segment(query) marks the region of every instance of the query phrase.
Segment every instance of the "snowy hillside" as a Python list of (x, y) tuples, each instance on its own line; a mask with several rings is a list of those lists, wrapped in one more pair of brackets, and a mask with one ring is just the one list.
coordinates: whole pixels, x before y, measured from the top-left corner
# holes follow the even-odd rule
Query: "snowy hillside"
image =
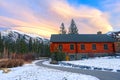
[(120, 38), (120, 31), (110, 31), (107, 33), (106, 34), (115, 38), (119, 40)]
[(28, 42), (30, 38), (34, 41), (35, 40), (39, 41), (40, 43), (44, 42), (42, 43), (47, 44), (49, 43), (49, 40), (45, 38), (35, 34), (30, 34), (19, 31), (15, 30), (7, 30), (5, 31), (1, 31), (1, 35), (3, 39), (11, 41), (15, 41), (14, 42), (18, 39), (24, 38), (23, 39), (27, 42)]

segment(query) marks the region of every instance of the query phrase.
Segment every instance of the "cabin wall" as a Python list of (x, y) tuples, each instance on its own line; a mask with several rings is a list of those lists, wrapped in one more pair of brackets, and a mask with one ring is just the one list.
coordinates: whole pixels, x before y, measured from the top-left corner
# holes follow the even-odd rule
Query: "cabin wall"
[(120, 42), (115, 42), (115, 49), (116, 53), (120, 53)]
[[(62, 50), (63, 52), (72, 54), (79, 53), (114, 53), (115, 52), (114, 47), (114, 43), (110, 42), (84, 42), (80, 43), (82, 42), (76, 43), (72, 42), (70, 43), (66, 42), (68, 43), (65, 43), (61, 42), (63, 43), (57, 42), (53, 43), (53, 41), (50, 45), (50, 50), (51, 52), (55, 52), (58, 48), (60, 44), (63, 46)], [(70, 50), (70, 44), (73, 44), (74, 46), (74, 50)], [(81, 44), (84, 44), (85, 46), (85, 50), (81, 50)], [(92, 44), (96, 44), (96, 50), (93, 50), (92, 48)], [(106, 51), (104, 48), (104, 44), (107, 44), (108, 45), (108, 49)]]

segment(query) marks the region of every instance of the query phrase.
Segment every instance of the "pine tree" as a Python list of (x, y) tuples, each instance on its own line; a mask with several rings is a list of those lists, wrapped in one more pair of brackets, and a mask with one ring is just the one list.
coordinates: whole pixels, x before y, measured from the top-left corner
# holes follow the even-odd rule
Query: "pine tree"
[(42, 43), (38, 42), (37, 49), (38, 47), (37, 53), (37, 57), (41, 56), (42, 48)]
[(33, 47), (33, 51), (34, 53), (38, 53), (38, 46), (39, 42), (38, 44), (37, 40), (34, 40)]
[(63, 22), (60, 27), (60, 34), (66, 34), (66, 30)]
[(28, 46), (24, 39), (21, 39), (20, 42), (21, 47), (20, 45), (21, 49), (20, 52), (23, 54), (28, 53)]
[(69, 32), (67, 33), (72, 34), (78, 34), (78, 30), (76, 25), (73, 19), (72, 18), (71, 23), (69, 28)]
[(16, 53), (19, 54), (20, 52), (20, 39), (17, 39), (16, 42)]
[(33, 46), (32, 39), (31, 37), (29, 40), (29, 52), (32, 53), (33, 51), (32, 52), (33, 48), (32, 50)]
[(8, 57), (10, 57), (10, 55), (16, 52), (16, 46), (15, 42), (9, 42), (8, 45), (8, 55), (9, 53)]
[(28, 53), (28, 44), (26, 43), (24, 39), (18, 39), (16, 42), (17, 49), (16, 47), (17, 53), (23, 54)]
[(0, 57), (4, 56), (3, 55), (4, 47), (3, 43), (3, 39), (1, 37), (1, 32), (0, 35)]
[(34, 41), (33, 46), (32, 50), (33, 48), (32, 52), (33, 50), (35, 57), (39, 57), (41, 53), (41, 46), (39, 41), (35, 40)]
[(9, 54), (8, 50), (9, 46), (9, 40), (4, 40), (4, 56), (3, 54), (4, 58), (9, 58)]
[(50, 57), (50, 45), (46, 44), (44, 45), (45, 49), (45, 53), (44, 56)]

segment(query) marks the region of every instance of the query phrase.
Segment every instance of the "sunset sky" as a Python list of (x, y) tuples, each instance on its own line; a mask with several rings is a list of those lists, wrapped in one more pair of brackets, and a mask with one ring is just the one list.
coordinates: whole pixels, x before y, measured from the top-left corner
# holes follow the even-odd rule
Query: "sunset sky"
[(97, 31), (101, 31), (104, 33), (114, 30), (120, 30), (120, 0), (0, 0), (0, 31), (5, 30), (12, 29), (19, 30), (24, 32), (38, 34), (40, 35), (48, 38), (52, 34), (60, 33), (59, 32), (59, 28), (62, 22), (65, 24), (67, 30), (70, 25), (71, 19), (74, 19), (79, 30), (79, 33), (82, 34), (93, 34), (97, 32)]

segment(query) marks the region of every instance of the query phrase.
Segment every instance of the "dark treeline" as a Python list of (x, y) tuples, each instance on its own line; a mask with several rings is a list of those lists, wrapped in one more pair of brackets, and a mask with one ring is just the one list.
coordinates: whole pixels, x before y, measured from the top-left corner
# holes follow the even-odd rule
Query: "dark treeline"
[(35, 56), (37, 58), (41, 56), (43, 57), (44, 56), (45, 57), (50, 56), (49, 45), (50, 44), (43, 44), (45, 43), (38, 41), (40, 40), (30, 38), (29, 41), (26, 41), (24, 36), (21, 38), (19, 38), (15, 41), (13, 41), (10, 39), (9, 38), (7, 39), (1, 36), (1, 32), (0, 35), (0, 58), (11, 58), (14, 54), (17, 55), (24, 55), (31, 54)]

